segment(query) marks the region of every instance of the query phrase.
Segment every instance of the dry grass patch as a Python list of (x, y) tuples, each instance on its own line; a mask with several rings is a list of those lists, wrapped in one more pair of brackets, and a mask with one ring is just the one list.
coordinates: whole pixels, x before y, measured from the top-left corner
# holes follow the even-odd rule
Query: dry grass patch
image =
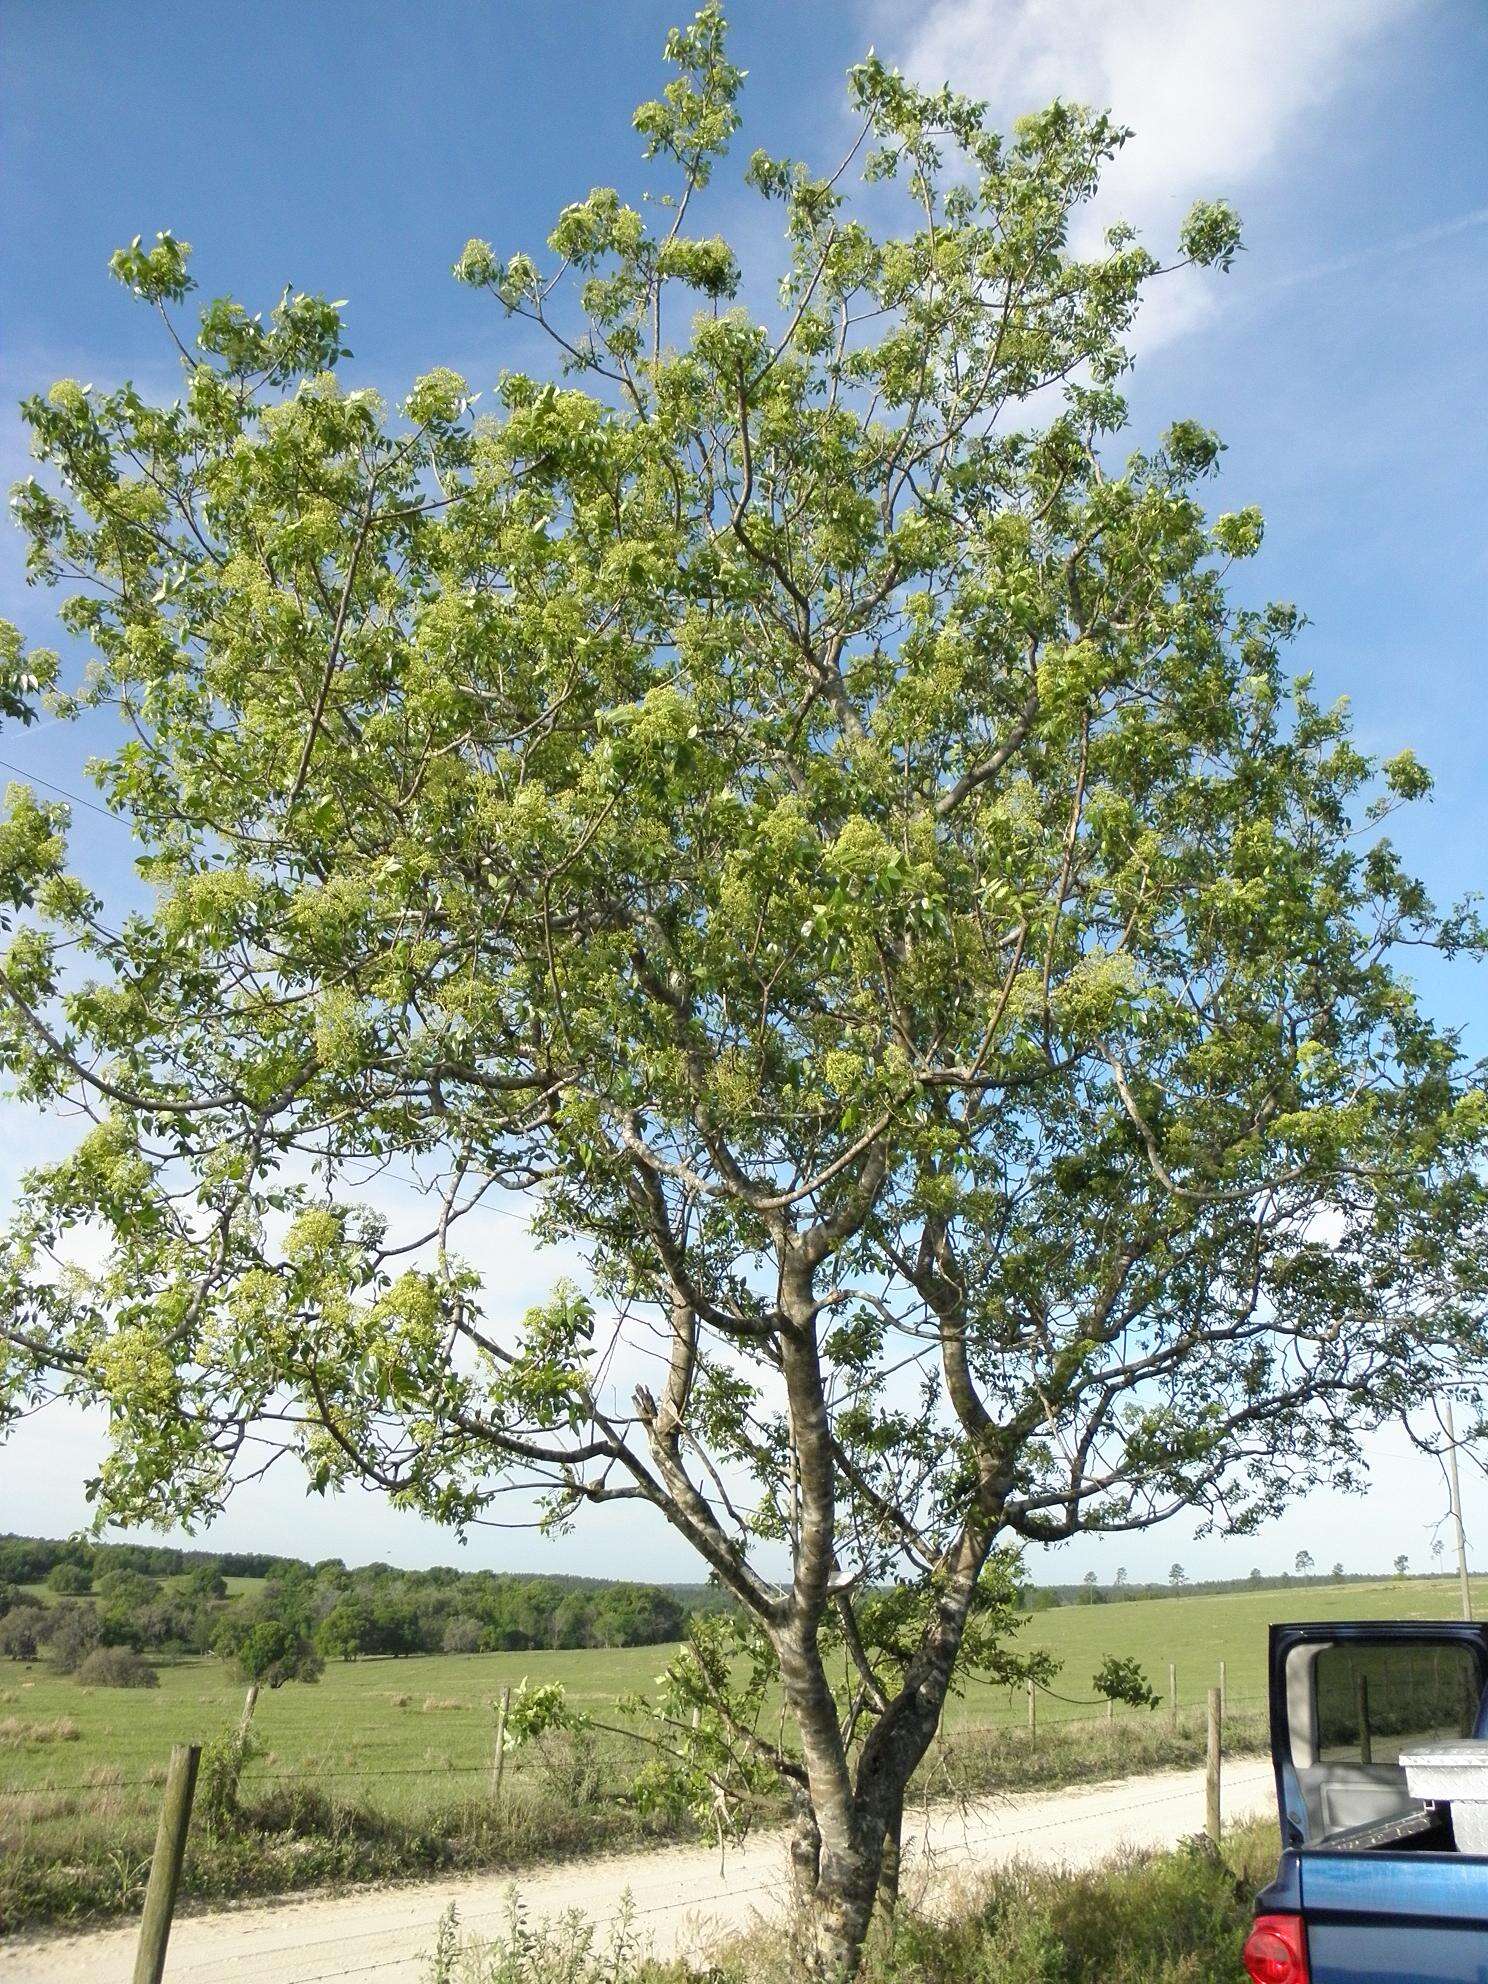
[(67, 1716), (61, 1716), (44, 1721), (27, 1722), (16, 1716), (9, 1716), (0, 1721), (0, 1748), (17, 1750), (41, 1745), (79, 1740), (81, 1732), (77, 1723)]

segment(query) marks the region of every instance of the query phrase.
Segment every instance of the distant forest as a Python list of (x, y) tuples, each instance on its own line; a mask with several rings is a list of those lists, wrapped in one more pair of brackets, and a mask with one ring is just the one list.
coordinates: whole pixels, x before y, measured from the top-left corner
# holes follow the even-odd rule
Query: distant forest
[[(59, 1637), (80, 1659), (98, 1645), (154, 1654), (219, 1652), (272, 1681), (285, 1669), (302, 1674), (324, 1658), (647, 1645), (679, 1639), (692, 1612), (721, 1605), (722, 1595), (704, 1586), (668, 1586), (439, 1567), (412, 1571), (377, 1562), (349, 1569), (340, 1558), (313, 1562), (262, 1552), (192, 1550), (154, 1544), (47, 1539), (0, 1536), (0, 1650), (27, 1659), (45, 1645), (57, 1660)], [(234, 1591), (230, 1580), (255, 1581)]]

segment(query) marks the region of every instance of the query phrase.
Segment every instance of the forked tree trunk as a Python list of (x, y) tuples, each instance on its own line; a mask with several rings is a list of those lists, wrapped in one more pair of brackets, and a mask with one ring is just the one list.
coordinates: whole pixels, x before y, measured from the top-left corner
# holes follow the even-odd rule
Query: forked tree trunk
[(840, 1575), (834, 1525), (837, 1462), (814, 1332), (818, 1314), (812, 1275), (829, 1248), (826, 1228), (816, 1227), (806, 1243), (781, 1249), (781, 1304), (794, 1326), (779, 1346), (791, 1423), (793, 1574), (789, 1606), (769, 1625), (783, 1693), (800, 1735), (803, 1778), (800, 1813), (792, 1844), (797, 1947), (802, 1969), (816, 1984), (851, 1984), (860, 1971), (876, 1909), (891, 1918), (897, 1900), (903, 1807), (908, 1785), (934, 1739), (978, 1581), (997, 1530), (996, 1482), (984, 1480), (986, 1506), (964, 1525), (953, 1549), (946, 1553), (933, 1615), (891, 1698), (861, 1643), (850, 1649), (878, 1715), (853, 1760), (823, 1663), (820, 1631)]
[(815, 1814), (805, 1793), (799, 1795), (790, 1844), (794, 1904), (792, 1938), (799, 1969), (816, 1984), (850, 1984), (861, 1969), (872, 1934), (887, 1948), (899, 1893), (904, 1793), (880, 1782), (870, 1794), (854, 1796), (846, 1813), (839, 1807), (825, 1823)]

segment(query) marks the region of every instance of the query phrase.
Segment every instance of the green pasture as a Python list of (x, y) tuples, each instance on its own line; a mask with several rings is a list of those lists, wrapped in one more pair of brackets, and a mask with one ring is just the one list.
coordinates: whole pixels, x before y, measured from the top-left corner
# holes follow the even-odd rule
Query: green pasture
[[(495, 1703), (503, 1689), (527, 1679), (562, 1683), (575, 1704), (597, 1710), (618, 1696), (650, 1688), (672, 1649), (652, 1648), (332, 1661), (315, 1685), (290, 1684), (261, 1694), (253, 1723), (260, 1750), (244, 1779), (246, 1790), (263, 1778), (293, 1776), (344, 1794), (372, 1788), (386, 1807), (407, 1810), (478, 1790), (494, 1756)], [(208, 1740), (239, 1717), (245, 1690), (228, 1663), (208, 1656), (161, 1664), (156, 1690), (88, 1689), (38, 1663), (0, 1662), (0, 1792), (109, 1786), (111, 1778), (131, 1789), (158, 1774), (175, 1742)], [(14, 1722), (41, 1731), (58, 1722), (75, 1725), (77, 1733), (5, 1748), (5, 1731)]]
[[(1062, 1694), (1090, 1697), (1089, 1677), (1108, 1654), (1137, 1658), (1154, 1686), (1166, 1698), (1169, 1662), (1176, 1666), (1180, 1704), (1198, 1704), (1217, 1682), (1219, 1661), (1225, 1661), (1228, 1699), (1238, 1706), (1259, 1707), (1265, 1696), (1268, 1626), (1277, 1621), (1448, 1619), (1460, 1617), (1460, 1590), (1455, 1578), (1386, 1579), (1251, 1590), (1243, 1587), (1219, 1593), (1139, 1600), (1118, 1604), (1064, 1607), (1031, 1616), (1024, 1629), (1024, 1642), (1049, 1648), (1063, 1663), (1062, 1676), (1052, 1684)], [(1008, 1715), (1007, 1692), (979, 1689), (973, 1684), (960, 1712), (974, 1720), (1000, 1719)], [(1475, 1615), (1488, 1618), (1488, 1578), (1471, 1580)], [(1039, 1713), (1090, 1714), (1051, 1700)]]
[[(384, 1804), (404, 1811), (480, 1789), (493, 1755), (494, 1705), (505, 1686), (558, 1681), (577, 1705), (600, 1713), (615, 1697), (648, 1690), (673, 1649), (643, 1648), (333, 1660), (317, 1685), (290, 1684), (261, 1695), (254, 1724), (261, 1748), (245, 1782), (287, 1776), (308, 1779), (341, 1793), (373, 1789)], [(1448, 1579), (1412, 1579), (1172, 1597), (1050, 1610), (1030, 1615), (1022, 1631), (1024, 1644), (1049, 1648), (1061, 1662), (1061, 1672), (1039, 1704), (1040, 1724), (1101, 1714), (1090, 1703), (1092, 1673), (1108, 1654), (1135, 1657), (1164, 1697), (1173, 1661), (1183, 1705), (1201, 1702), (1225, 1661), (1229, 1698), (1237, 1710), (1258, 1705), (1264, 1693), (1266, 1629), (1276, 1619), (1446, 1617), (1457, 1614), (1457, 1586)], [(163, 1664), (156, 1691), (88, 1689), (44, 1664), (0, 1660), (0, 1792), (147, 1786), (164, 1765), (174, 1741), (210, 1739), (239, 1715), (244, 1689), (229, 1665), (210, 1656)], [(1027, 1716), (1024, 1695), (972, 1681), (949, 1709), (950, 1726), (1021, 1724)], [(1488, 1579), (1476, 1585), (1476, 1602), (1488, 1611)]]

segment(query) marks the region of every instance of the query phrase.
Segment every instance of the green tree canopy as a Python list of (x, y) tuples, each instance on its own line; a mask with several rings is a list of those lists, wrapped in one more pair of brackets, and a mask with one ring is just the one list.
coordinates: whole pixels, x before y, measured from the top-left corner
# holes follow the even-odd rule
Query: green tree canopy
[[(444, 1522), (475, 1522), (515, 1480), (536, 1488), (553, 1523), (617, 1498), (658, 1511), (733, 1595), (796, 1720), (800, 1745), (778, 1748), (699, 1653), (705, 1736), (798, 1789), (796, 1867), (819, 1971), (847, 1974), (959, 1658), (1007, 1663), (1008, 1547), (1143, 1526), (1179, 1509), (1242, 1528), (1309, 1483), (1355, 1467), (1358, 1431), (1481, 1360), (1484, 1104), (1473, 1073), (1397, 969), (1412, 947), (1477, 944), (1470, 919), (1438, 916), (1376, 823), (1430, 783), (1409, 752), (1376, 765), (1285, 659), (1300, 615), (1229, 591), (1262, 532), (1257, 511), (1205, 512), (1220, 442), (1192, 419), (1134, 446), (1119, 388), (1138, 305), (1165, 267), (1123, 226), (1078, 253), (1073, 229), (1124, 133), (1107, 117), (1058, 103), (1002, 136), (960, 95), (916, 90), (873, 58), (850, 73), (859, 140), (833, 173), (755, 152), (744, 177), (778, 216), (787, 257), (778, 311), (760, 310), (728, 245), (693, 221), (736, 127), (739, 80), (712, 7), (668, 41), (675, 77), (635, 118), (667, 199), (641, 207), (602, 187), (563, 210), (541, 254), (469, 243), (455, 275), (552, 341), (552, 371), (505, 371), (484, 398), (436, 368), (395, 409), (346, 382), (340, 306), (289, 291), (266, 317), (221, 298), (178, 332), (189, 250), (167, 233), (113, 265), (181, 344), (180, 398), (61, 382), (25, 408), (43, 473), (17, 492), (32, 568), (91, 660), (53, 707), (118, 717), (94, 775), (135, 842), (143, 905), (108, 902), (68, 867), (66, 806), (17, 785), (0, 838), (0, 883), (15, 925), (0, 977), (0, 1052), (22, 1097), (92, 1118), (72, 1153), (33, 1174), (2, 1255), (10, 1398), (61, 1388), (111, 1408), (99, 1510), (156, 1523), (205, 1517), (273, 1442), (296, 1448), (317, 1488), (361, 1480)], [(498, 1191), (528, 1194), (538, 1236), (582, 1254), (587, 1276), (521, 1317), (461, 1251), (462, 1220)], [(1192, 214), (1176, 262), (1228, 267), (1239, 237), (1227, 208)], [(382, 1170), (426, 1187), (406, 1231), (364, 1197)], [(59, 665), (9, 644), (4, 693), (24, 705)], [(80, 1223), (99, 1241), (86, 1273), (64, 1247)]]
[(252, 1684), (277, 1688), (290, 1680), (315, 1683), (320, 1677), (325, 1662), (309, 1636), (288, 1621), (267, 1617), (257, 1621), (240, 1634), (223, 1635), (218, 1650), (233, 1655), (241, 1677)]

